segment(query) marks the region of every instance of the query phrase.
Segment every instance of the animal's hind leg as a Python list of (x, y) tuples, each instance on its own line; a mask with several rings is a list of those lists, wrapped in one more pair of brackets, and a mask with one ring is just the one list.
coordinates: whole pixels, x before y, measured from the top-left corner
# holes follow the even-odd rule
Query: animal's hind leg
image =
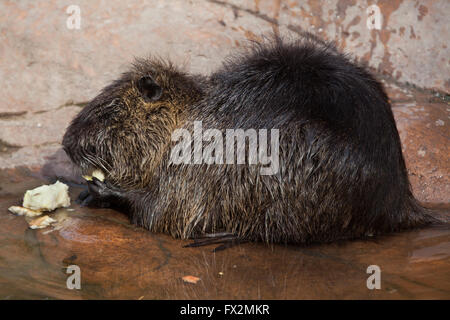
[(225, 232), (220, 233), (206, 234), (196, 238), (193, 238), (193, 242), (183, 247), (197, 247), (210, 245), (215, 244), (222, 244), (213, 250), (213, 252), (221, 251), (239, 244), (244, 243), (248, 241), (240, 238), (236, 235), (231, 233)]

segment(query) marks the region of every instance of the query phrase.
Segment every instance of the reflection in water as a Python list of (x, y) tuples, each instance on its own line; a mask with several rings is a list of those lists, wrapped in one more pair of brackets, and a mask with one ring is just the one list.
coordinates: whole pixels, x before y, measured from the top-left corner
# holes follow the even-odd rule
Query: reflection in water
[(413, 251), (410, 262), (422, 262), (434, 260), (442, 260), (449, 257), (450, 253), (450, 242), (443, 242), (445, 243), (440, 243), (432, 246), (426, 247)]
[[(0, 261), (0, 299), (103, 299), (107, 298), (142, 299), (259, 299), (370, 299), (427, 298), (450, 299), (450, 224), (445, 224), (361, 241), (343, 242), (305, 247), (247, 243), (218, 253), (211, 253), (211, 248), (182, 248), (186, 241), (176, 240), (164, 235), (153, 234), (129, 224), (125, 216), (112, 210), (82, 208), (72, 203), (73, 212), (61, 209), (52, 215), (58, 222), (50, 228), (39, 230), (31, 230), (23, 217), (17, 217), (7, 212), (8, 206), (19, 203), (24, 191), (43, 183), (27, 174), (24, 179), (23, 173), (8, 174), (0, 171)], [(73, 263), (81, 268), (81, 290), (70, 290), (66, 288), (66, 268)], [(369, 276), (366, 272), (368, 265), (378, 265), (381, 269), (381, 290), (367, 290), (366, 281)], [(192, 275), (202, 279), (196, 284), (184, 283), (181, 278), (187, 275)], [(441, 206), (435, 211), (441, 216), (449, 217), (449, 208)], [(72, 200), (79, 191), (72, 188)]]

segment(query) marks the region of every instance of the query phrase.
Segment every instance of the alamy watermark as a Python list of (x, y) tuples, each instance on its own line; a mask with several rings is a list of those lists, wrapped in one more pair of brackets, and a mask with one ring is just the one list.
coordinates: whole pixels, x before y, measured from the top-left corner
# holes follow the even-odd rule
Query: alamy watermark
[(69, 265), (67, 268), (66, 273), (71, 275), (67, 278), (66, 283), (67, 288), (71, 290), (76, 289), (81, 289), (81, 271), (79, 266), (75, 265)]
[[(183, 128), (175, 130), (172, 134), (171, 140), (178, 143), (171, 149), (170, 160), (170, 164), (247, 164), (252, 165), (261, 164), (260, 171), (261, 175), (273, 175), (278, 173), (279, 169), (279, 129), (270, 129), (270, 149), (268, 141), (268, 129), (225, 129), (225, 144), (223, 132), (217, 129), (208, 129), (203, 131), (202, 121), (194, 121), (193, 138), (190, 131)], [(204, 147), (203, 142), (208, 142)], [(248, 149), (246, 142), (248, 140)]]
[(380, 8), (376, 5), (374, 4), (369, 6), (366, 10), (366, 12), (368, 16), (366, 21), (366, 25), (369, 30), (373, 30), (373, 29), (377, 30), (381, 30), (382, 24), (382, 17)]
[(369, 265), (366, 270), (367, 274), (371, 274), (368, 278), (366, 282), (366, 285), (369, 290), (380, 289), (381, 289), (381, 270), (379, 266), (377, 265)]
[(81, 25), (81, 10), (79, 6), (77, 5), (71, 5), (67, 7), (66, 12), (69, 16), (66, 21), (66, 26), (69, 30), (80, 29)]

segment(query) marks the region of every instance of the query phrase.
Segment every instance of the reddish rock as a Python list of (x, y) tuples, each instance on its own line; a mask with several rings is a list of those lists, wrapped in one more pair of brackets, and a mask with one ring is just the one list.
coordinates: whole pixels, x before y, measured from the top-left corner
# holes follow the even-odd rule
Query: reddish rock
[(26, 147), (53, 144), (60, 144), (65, 130), (72, 119), (80, 112), (81, 108), (74, 106), (68, 106), (56, 110), (40, 112), (29, 112), (24, 115), (0, 119), (1, 123), (0, 130), (0, 139), (6, 143), (15, 146)]
[(295, 37), (303, 30), (310, 31), (330, 40), (336, 41), (343, 50), (368, 62), (370, 66), (403, 82), (407, 81), (419, 86), (449, 92), (448, 81), (450, 48), (443, 44), (442, 39), (447, 39), (449, 34), (447, 15), (450, 9), (450, 2), (443, 0), (432, 1), (426, 5), (418, 6), (415, 2), (398, 0), (378, 3), (383, 22), (380, 30), (369, 30), (367, 26), (368, 9), (372, 1), (334, 0), (318, 5), (313, 1), (299, 3), (274, 1), (269, 2), (241, 1), (158, 1), (146, 3), (139, 1), (111, 1), (102, 5), (86, 0), (76, 2), (81, 11), (80, 29), (68, 29), (67, 22), (69, 15), (66, 11), (70, 5), (53, 0), (39, 3), (10, 1), (2, 1), (0, 5), (0, 19), (1, 23), (0, 78), (4, 80), (3, 89), (0, 93), (0, 113), (28, 111), (52, 110), (70, 102), (81, 103), (90, 99), (131, 62), (135, 56), (145, 56), (151, 53), (171, 57), (175, 62), (184, 64), (189, 71), (207, 73), (216, 68), (226, 56), (250, 39), (259, 38), (262, 33), (268, 34), (274, 31)]
[(450, 163), (448, 158), (450, 154), (450, 125), (449, 121), (450, 117), (450, 109), (448, 105), (442, 103), (440, 104), (414, 102), (403, 104), (395, 104), (393, 109), (402, 142), (402, 147), (406, 162), (410, 179), (415, 196), (421, 201), (426, 202), (437, 202), (450, 203)]

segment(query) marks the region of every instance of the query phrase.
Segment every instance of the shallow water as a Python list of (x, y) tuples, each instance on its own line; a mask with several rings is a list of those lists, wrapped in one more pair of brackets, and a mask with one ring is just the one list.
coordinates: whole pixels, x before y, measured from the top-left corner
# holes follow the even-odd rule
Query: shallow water
[[(182, 248), (188, 241), (177, 240), (164, 235), (154, 234), (131, 225), (125, 216), (113, 210), (82, 208), (73, 203), (70, 208), (75, 210), (59, 209), (51, 216), (59, 222), (48, 228), (39, 230), (29, 229), (25, 218), (13, 215), (7, 211), (8, 206), (20, 204), (25, 191), (45, 183), (35, 172), (23, 169), (0, 170), (0, 299), (432, 299), (450, 299), (450, 224), (439, 225), (365, 240), (304, 247), (247, 243), (216, 253), (210, 252), (213, 247), (191, 248)], [(69, 265), (78, 265), (81, 271), (81, 290), (69, 290), (66, 285), (67, 278), (66, 269)], [(378, 265), (381, 270), (381, 290), (368, 290), (366, 283), (369, 276), (366, 272), (368, 265)], [(450, 210), (448, 204), (431, 205), (437, 217), (450, 221)], [(185, 283), (180, 279), (188, 274), (202, 279), (195, 284)], [(71, 188), (71, 199), (75, 198), (81, 189)]]

